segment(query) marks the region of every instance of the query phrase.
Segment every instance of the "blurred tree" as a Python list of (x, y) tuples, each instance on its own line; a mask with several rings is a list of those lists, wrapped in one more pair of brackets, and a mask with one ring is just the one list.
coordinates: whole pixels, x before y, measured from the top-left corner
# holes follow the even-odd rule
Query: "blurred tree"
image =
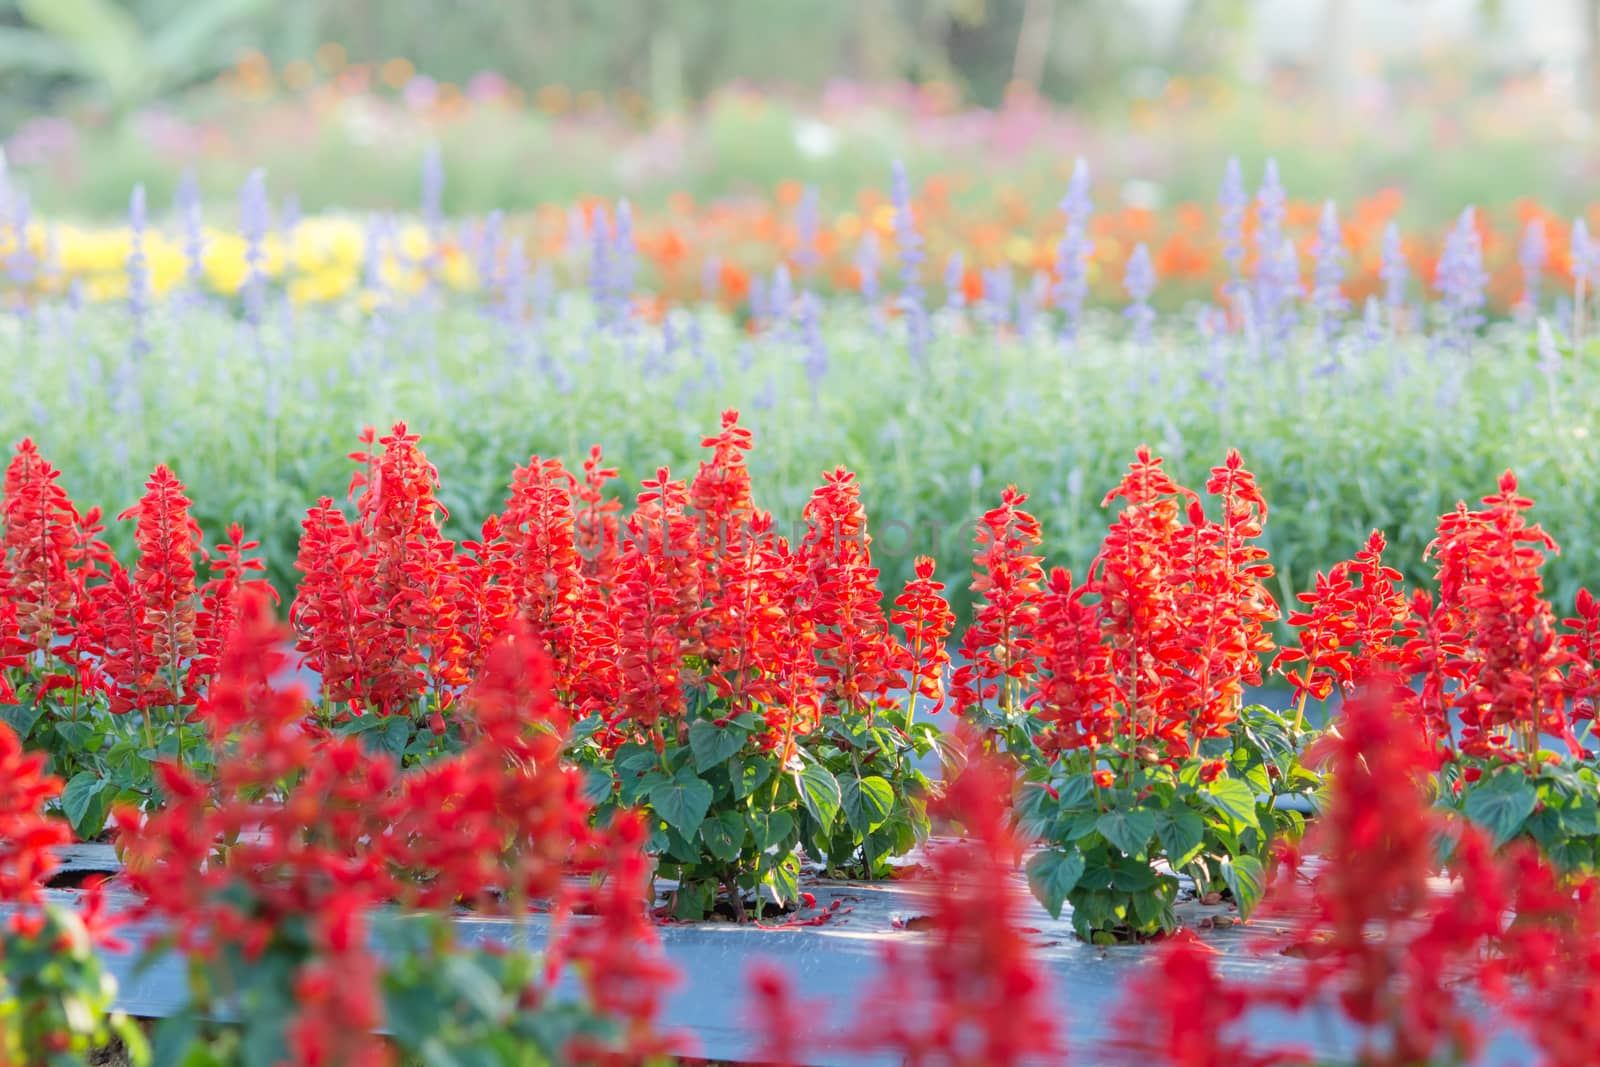
[(1139, 6), (1117, 0), (553, 0), (0, 0), (0, 89), (24, 108), (39, 108), (64, 91), (80, 92), (121, 111), (206, 77), (235, 60), (244, 47), (259, 50), (276, 63), (312, 59), (322, 42), (338, 43), (350, 62), (380, 66), (394, 57), (410, 61), (389, 71), (413, 70), (458, 85), (484, 71), (497, 72), (527, 90), (559, 85), (571, 91), (632, 92), (658, 112), (673, 110), (733, 81), (812, 91), (835, 79), (937, 81), (958, 84), (973, 101), (998, 104), (1012, 80), (1081, 104), (1124, 93), (1126, 70), (1135, 65), (1196, 72), (1229, 55), (1252, 0), (1187, 0), (1176, 45), (1169, 53)]
[(248, 22), (268, 7), (266, 0), (207, 0), (203, 3), (169, 0), (5, 0), (0, 6), (8, 16), (0, 26), (0, 73), (41, 80), (50, 85), (82, 94), (120, 114), (161, 95), (210, 75), (227, 64), (247, 33)]

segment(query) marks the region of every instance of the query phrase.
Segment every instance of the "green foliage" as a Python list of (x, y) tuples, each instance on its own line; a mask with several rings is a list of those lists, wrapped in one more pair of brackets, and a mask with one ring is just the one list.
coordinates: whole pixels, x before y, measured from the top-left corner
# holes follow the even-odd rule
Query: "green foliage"
[(150, 1049), (139, 1026), (119, 1012), (112, 1012), (117, 986), (92, 946), (90, 934), (78, 912), (68, 907), (46, 905), (39, 907), (40, 927), (27, 933), (10, 923), (0, 929), (0, 1028), (0, 1061), (44, 1067), (75, 1067), (88, 1061), (90, 1051), (104, 1048), (115, 1039), (122, 1042), (129, 1062), (137, 1067), (150, 1063)]
[[(1176, 929), (1179, 874), (1189, 876), (1200, 896), (1226, 891), (1247, 917), (1264, 895), (1266, 864), (1274, 837), (1299, 830), (1299, 815), (1275, 808), (1276, 795), (1308, 792), (1317, 780), (1299, 765), (1289, 724), (1263, 707), (1246, 708), (1229, 738), (1205, 743), (1201, 754), (1176, 764), (1074, 752), (1051, 764), (1036, 764), (1018, 790), (1017, 805), (1021, 827), (1043, 846), (1027, 863), (1026, 875), (1035, 897), (1055, 917), (1070, 905), (1074, 931), (1097, 944), (1147, 938)], [(1262, 737), (1273, 737), (1272, 747), (1262, 748)]]
[[(1389, 535), (1387, 559), (1417, 579), (1439, 514), (1488, 489), (1508, 466), (1538, 503), (1537, 518), (1564, 546), (1546, 570), (1557, 607), (1569, 606), (1582, 576), (1600, 572), (1600, 543), (1578, 537), (1600, 505), (1600, 436), (1588, 429), (1600, 413), (1599, 364), (1584, 351), (1564, 361), (1554, 409), (1540, 391), (1529, 336), (1506, 324), (1461, 368), (1459, 396), (1443, 411), (1421, 341), (1389, 340), (1332, 374), (1312, 374), (1324, 356), (1309, 331), (1282, 361), (1256, 366), (1241, 349), (1225, 351), (1226, 389), (1205, 381), (1198, 337), (1180, 325), (1136, 355), (1108, 320), (1093, 326), (1070, 354), (1042, 330), (1029, 341), (964, 331), (940, 318), (926, 368), (912, 365), (894, 324), (875, 323), (848, 300), (829, 305), (820, 328), (833, 370), (813, 393), (798, 355), (783, 340), (756, 340), (745, 361), (735, 323), (703, 312), (703, 356), (684, 347), (645, 366), (639, 346), (592, 330), (578, 300), (568, 313), (513, 329), (465, 305), (404, 313), (377, 333), (352, 309), (269, 314), (262, 340), (272, 359), (252, 359), (232, 312), (158, 310), (150, 327), (153, 355), (128, 370), (138, 407), (103, 386), (127, 359), (125, 310), (86, 307), (65, 331), (30, 316), (0, 348), (0, 367), (24, 401), (0, 409), (0, 440), (33, 436), (76, 501), (115, 514), (139, 499), (141, 482), (158, 461), (172, 464), (195, 500), (195, 516), (213, 540), (234, 520), (262, 539), (275, 584), (289, 592), (303, 511), (321, 495), (341, 496), (350, 473), (344, 455), (359, 427), (407, 420), (440, 470), (450, 537), (465, 538), (503, 504), (511, 471), (533, 453), (562, 456), (573, 469), (597, 442), (632, 486), (663, 463), (689, 470), (702, 458), (699, 442), (725, 408), (740, 407), (757, 440), (749, 459), (757, 497), (788, 530), (823, 472), (841, 463), (857, 471), (879, 541), (874, 557), (890, 594), (909, 577), (914, 554), (934, 554), (962, 610), (974, 522), (1010, 482), (1025, 488), (1043, 527), (1048, 562), (1082, 569), (1099, 545), (1108, 519), (1099, 502), (1142, 440), (1166, 454), (1173, 477), (1193, 486), (1231, 445), (1239, 448), (1273, 507), (1262, 541), (1274, 561), (1273, 594), (1284, 604), (1312, 584), (1312, 572), (1352, 555), (1375, 526)], [(110, 523), (112, 544), (128, 557), (133, 523)]]
[(1532, 840), (1547, 857), (1563, 871), (1590, 872), (1600, 866), (1600, 775), (1593, 760), (1553, 757), (1526, 767), (1460, 755), (1443, 770), (1444, 802), (1490, 832), (1499, 846), (1518, 839)]
[(270, 6), (263, 0), (208, 0), (204, 3), (181, 3), (164, 0), (13, 0), (13, 5), (30, 27), (0, 26), (0, 67), (21, 68), (43, 79), (64, 79), (68, 85), (84, 89), (114, 110), (125, 111), (217, 71), (231, 60), (230, 50), (241, 39), (236, 33), (244, 22), (263, 13)]
[(80, 840), (92, 840), (104, 831), (110, 812), (119, 804), (147, 808), (158, 800), (153, 764), (164, 760), (203, 770), (210, 762), (209, 740), (203, 723), (187, 722), (188, 708), (152, 708), (148, 714), (110, 715), (103, 703), (87, 701), (76, 687), (37, 693), (38, 677), (31, 677), (21, 687), (18, 704), (0, 706), (0, 715), (29, 749), (47, 753), (49, 772), (66, 782), (58, 805)]
[(658, 874), (678, 881), (672, 908), (678, 918), (701, 919), (722, 907), (734, 918), (745, 919), (750, 897), (761, 907), (787, 907), (797, 901), (800, 849), (835, 874), (859, 877), (885, 876), (889, 860), (910, 850), (928, 834), (925, 798), (930, 783), (913, 762), (935, 750), (935, 726), (909, 720), (906, 708), (896, 707), (824, 717), (820, 728), (798, 737), (792, 754), (768, 747), (757, 730), (758, 717), (749, 711), (733, 717), (720, 699), (703, 692), (690, 701), (691, 716), (685, 728), (664, 731), (659, 752), (653, 742), (627, 742), (608, 752), (590, 735), (571, 744), (573, 758), (613, 781), (613, 790), (599, 807), (602, 821), (616, 808), (639, 806), (653, 819), (651, 850), (659, 856)]

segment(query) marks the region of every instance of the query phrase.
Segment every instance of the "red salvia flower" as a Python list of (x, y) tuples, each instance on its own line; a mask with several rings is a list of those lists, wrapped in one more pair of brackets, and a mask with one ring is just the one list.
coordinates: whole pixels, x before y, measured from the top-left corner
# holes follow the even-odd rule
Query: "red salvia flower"
[[(885, 949), (880, 986), (895, 990), (895, 997), (866, 1001), (840, 1045), (854, 1056), (889, 1057), (912, 1067), (1007, 1067), (1064, 1063), (1064, 1050), (1046, 977), (1020, 928), (1023, 903), (1013, 876), (1013, 861), (1021, 849), (1009, 823), (1011, 783), (1006, 773), (969, 738), (967, 765), (940, 802), (943, 813), (963, 823), (968, 839), (934, 848), (930, 854), (931, 927), (927, 943), (912, 951), (897, 943)], [(792, 1026), (797, 1012), (785, 983), (768, 971), (760, 971), (755, 1021), (765, 1049), (783, 1059), (803, 1061), (804, 1030)]]
[(623, 687), (613, 718), (627, 721), (647, 732), (655, 731), (660, 720), (679, 720), (687, 706), (681, 668), (698, 630), (699, 600), (698, 544), (693, 522), (684, 509), (687, 492), (682, 482), (672, 482), (669, 471), (662, 467), (654, 480), (645, 480), (637, 509), (629, 521), (626, 543), (617, 566), (617, 579), (611, 602), (616, 614), (618, 630), (618, 667)]
[(805, 1050), (816, 1044), (804, 1038), (818, 1014), (814, 1006), (801, 1004), (785, 970), (765, 960), (758, 960), (747, 967), (746, 978), (754, 997), (749, 1020), (759, 1043), (752, 1055), (753, 1061), (777, 1067), (799, 1067), (804, 1061)]
[(1180, 625), (1176, 595), (1181, 515), (1196, 495), (1172, 482), (1148, 448), (1141, 447), (1122, 482), (1103, 500), (1107, 506), (1120, 498), (1125, 502), (1090, 569), (1090, 579), (1100, 595), (1101, 610), (1111, 642), (1113, 678), (1126, 709), (1123, 724), (1129, 744), (1164, 730), (1181, 750), (1187, 747), (1187, 706), (1172, 703), (1171, 679), (1181, 672), (1188, 656), (1187, 637)]
[(259, 592), (277, 601), (277, 593), (265, 579), (247, 577), (253, 573), (265, 572), (265, 563), (260, 559), (246, 559), (244, 554), (259, 548), (260, 542), (245, 540), (242, 528), (234, 523), (229, 529), (227, 541), (215, 546), (212, 567), (215, 574), (199, 591), (200, 606), (196, 616), (196, 653), (191, 665), (189, 692), (196, 693), (203, 691), (218, 669), (221, 653), (237, 622), (241, 598)]
[(1222, 465), (1212, 468), (1205, 490), (1221, 502), (1221, 521), (1208, 522), (1198, 501), (1191, 501), (1177, 559), (1174, 601), (1182, 670), (1168, 676), (1168, 699), (1174, 710), (1190, 719), (1188, 734), (1193, 738), (1225, 736), (1230, 723), (1236, 719), (1245, 685), (1260, 685), (1261, 656), (1273, 648), (1264, 626), (1278, 618), (1277, 606), (1264, 586), (1273, 573), (1265, 551), (1251, 542), (1261, 536), (1267, 513), (1266, 503), (1237, 450), (1230, 450)]
[(752, 659), (756, 668), (750, 696), (761, 704), (764, 726), (757, 739), (766, 751), (775, 751), (780, 764), (787, 765), (795, 754), (796, 740), (819, 727), (823, 715), (821, 686), (815, 650), (817, 634), (809, 597), (812, 591), (806, 554), (792, 548), (783, 537), (763, 536), (754, 542), (759, 551), (755, 569), (762, 625), (754, 633)]
[(518, 575), (516, 545), (503, 537), (501, 517), (491, 515), (481, 526), (479, 539), (462, 541), (456, 561), (456, 579), (452, 592), (454, 599), (453, 612), (461, 635), (456, 647), (458, 659), (453, 668), (461, 677), (474, 678), (482, 667), (485, 654), (509, 628), (517, 615)]
[[(368, 652), (367, 697), (369, 704), (384, 714), (406, 713), (417, 698), (431, 691), (437, 709), (447, 705), (465, 680), (456, 668), (461, 659), (451, 588), (454, 584), (454, 545), (442, 536), (438, 525), (447, 515), (437, 499), (438, 475), (417, 444), (420, 439), (400, 423), (376, 442), (384, 447), (375, 460), (371, 452), (354, 454), (368, 468), (354, 477), (351, 488), (365, 490), (355, 498), (372, 561), (370, 599), (364, 634)], [(434, 719), (435, 731), (442, 729), (442, 720)]]
[(1483, 498), (1484, 510), (1470, 512), (1464, 504), (1440, 519), (1437, 536), (1427, 554), (1438, 561), (1439, 606), (1445, 611), (1449, 638), (1462, 646), (1467, 665), (1453, 703), (1460, 710), (1464, 742), (1472, 745), (1505, 728), (1515, 732), (1521, 753), (1535, 753), (1540, 732), (1564, 736), (1575, 751), (1578, 747), (1563, 713), (1565, 690), (1555, 617), (1544, 595), (1540, 571), (1548, 553), (1559, 551), (1553, 539), (1524, 516), (1534, 502), (1518, 494), (1517, 479), (1508, 471), (1500, 478), (1499, 493)]
[(1593, 1061), (1596, 1044), (1600, 1039), (1600, 880), (1589, 874), (1567, 882), (1532, 847), (1524, 843), (1514, 849), (1507, 861), (1513, 872), (1515, 918), (1500, 946), (1506, 957), (1506, 969), (1518, 979), (1512, 1006), (1517, 1019), (1541, 1054), (1540, 1067), (1585, 1067)]
[(80, 516), (59, 483), (60, 473), (41, 456), (31, 439), (22, 440), (5, 474), (3, 500), (5, 558), (8, 570), (4, 599), (16, 608), (18, 637), (36, 652), (48, 652), (57, 638), (70, 635), (75, 594), (70, 571), (80, 552)]
[(94, 645), (89, 651), (96, 657), (108, 700), (108, 710), (114, 715), (173, 705), (176, 697), (159, 674), (162, 665), (150, 652), (145, 598), (126, 571), (119, 566), (113, 566), (109, 581), (93, 590), (93, 609), (95, 614)]
[(559, 460), (533, 456), (526, 467), (519, 467), (513, 477), (510, 496), (501, 518), (502, 530), (515, 544), (517, 614), (542, 638), (551, 657), (561, 662), (572, 641), (583, 579), (576, 539), (572, 492), (575, 481)]
[(46, 754), (26, 752), (10, 726), (0, 722), (0, 902), (32, 904), (38, 901), (41, 888), (58, 864), (53, 849), (72, 842), (71, 830), (64, 821), (44, 815), (44, 805), (60, 796), (62, 781), (45, 773)]
[(658, 1023), (666, 993), (676, 984), (678, 975), (662, 955), (648, 911), (654, 866), (646, 851), (648, 832), (643, 820), (632, 812), (617, 813), (601, 832), (588, 858), (589, 869), (604, 872), (604, 881), (591, 880), (576, 896), (572, 907), (590, 917), (579, 923), (569, 919), (560, 931), (560, 945), (551, 962), (567, 959), (581, 960), (580, 975), (592, 1008), (620, 1024), (618, 1037), (611, 1041), (580, 1034), (565, 1049), (570, 1062), (590, 1064), (641, 1064), (658, 1060), (668, 1054), (683, 1055), (691, 1041), (686, 1035), (661, 1033)]
[(893, 670), (897, 652), (882, 610), (877, 569), (872, 566), (866, 515), (859, 498), (860, 488), (852, 472), (839, 468), (825, 475), (824, 484), (813, 493), (802, 514), (808, 526), (801, 550), (807, 575), (811, 619), (815, 627), (818, 677), (826, 698), (825, 711), (834, 714), (871, 709), (898, 682)]
[(934, 702), (929, 711), (935, 713), (942, 709), (945, 697), (944, 673), (951, 660), (945, 642), (954, 625), (954, 614), (944, 596), (944, 584), (935, 580), (935, 562), (931, 557), (919, 556), (914, 562), (914, 578), (907, 583), (901, 596), (896, 599), (890, 621), (902, 630), (905, 639), (899, 650), (899, 670), (908, 675), (908, 688), (912, 699), (920, 695)]
[[(1290, 980), (1260, 991), (1263, 999), (1300, 1009), (1330, 997), (1362, 1037), (1359, 1061), (1377, 1067), (1398, 1067), (1425, 1062), (1471, 1062), (1481, 1044), (1481, 1010), (1466, 994), (1494, 997), (1501, 991), (1497, 970), (1484, 964), (1484, 954), (1500, 935), (1512, 890), (1483, 831), (1469, 824), (1450, 825), (1423, 792), (1438, 757), (1415, 730), (1387, 679), (1347, 703), (1340, 730), (1321, 741), (1332, 783), (1329, 808), (1308, 834), (1308, 846), (1324, 861), (1307, 890), (1297, 848), (1280, 849), (1280, 877), (1269, 899), (1296, 923), (1291, 942), (1303, 961)], [(1437, 843), (1451, 838), (1450, 884), (1438, 885)]]
[(1007, 714), (1021, 706), (1020, 686), (1037, 671), (1036, 624), (1045, 577), (1037, 550), (1042, 539), (1038, 521), (1022, 508), (1028, 497), (1010, 485), (1003, 492), (1001, 505), (985, 514), (977, 530), (972, 587), (981, 598), (974, 610), (974, 620), (964, 633), (960, 649), (967, 661), (955, 670), (951, 696), (958, 715), (995, 698)]
[(355, 704), (358, 713), (366, 708), (370, 650), (365, 637), (372, 627), (373, 608), (369, 606), (372, 569), (360, 528), (353, 527), (331, 499), (324, 496), (305, 516), (296, 567), (303, 575), (289, 616), (296, 634), (296, 647), (320, 678), (325, 702)]
[(1040, 671), (1037, 691), (1028, 698), (1028, 706), (1037, 712), (1049, 730), (1040, 742), (1052, 752), (1114, 744), (1119, 698), (1113, 678), (1110, 649), (1103, 639), (1103, 619), (1097, 606), (1086, 599), (1094, 591), (1092, 586), (1074, 586), (1071, 572), (1057, 567), (1051, 573), (1048, 588), (1040, 601), (1038, 622)]
[(387, 1067), (395, 1061), (389, 1045), (374, 1033), (383, 1023), (379, 964), (362, 942), (365, 924), (360, 917), (357, 898), (347, 907), (340, 906), (333, 921), (323, 920), (316, 934), (321, 954), (300, 967), (293, 980), (297, 1012), (287, 1027), (286, 1042), (299, 1067)]
[(701, 584), (706, 599), (717, 604), (725, 595), (722, 573), (725, 561), (737, 560), (743, 556), (743, 543), (748, 534), (747, 528), (756, 511), (751, 494), (751, 479), (744, 455), (752, 448), (752, 432), (738, 424), (738, 411), (730, 409), (721, 414), (721, 433), (703, 439), (700, 446), (712, 450), (712, 457), (702, 463), (690, 487), (689, 502), (700, 518)]
[(1167, 939), (1126, 988), (1115, 1022), (1115, 1035), (1108, 1050), (1114, 1057), (1113, 1062), (1131, 1067), (1260, 1067), (1287, 1062), (1306, 1062), (1309, 1058), (1252, 1052), (1248, 1040), (1231, 1035), (1242, 1029), (1252, 1003), (1247, 989), (1224, 981), (1214, 965), (1216, 951), (1203, 945), (1192, 933)]
[[(1422, 632), (1400, 585), (1402, 574), (1382, 562), (1385, 540), (1381, 532), (1373, 531), (1363, 549), (1351, 560), (1337, 564), (1326, 574), (1316, 573), (1313, 590), (1297, 597), (1308, 609), (1290, 613), (1288, 623), (1296, 629), (1297, 647), (1280, 649), (1271, 666), (1286, 676), (1297, 693), (1297, 718), (1303, 716), (1307, 699), (1326, 700), (1336, 686), (1346, 694), (1372, 679), (1397, 674), (1407, 666), (1410, 644)], [(1296, 664), (1302, 664), (1295, 672), (1286, 669)]]
[(584, 479), (574, 487), (574, 494), (579, 506), (576, 518), (576, 540), (584, 574), (600, 583), (603, 588), (608, 587), (621, 551), (620, 500), (605, 497), (605, 486), (618, 475), (617, 469), (604, 466), (601, 447), (595, 444), (583, 465)]
[(143, 654), (150, 659), (165, 689), (154, 696), (160, 704), (194, 703), (195, 693), (184, 693), (180, 677), (199, 650), (197, 638), (197, 597), (195, 555), (204, 555), (201, 530), (188, 513), (192, 503), (184, 494), (184, 487), (170, 469), (161, 464), (146, 483), (146, 493), (139, 503), (122, 514), (118, 519), (136, 518), (135, 538), (139, 547), (139, 559), (133, 576), (143, 607), (140, 637)]
[(1405, 676), (1421, 679), (1415, 699), (1401, 692), (1396, 699), (1411, 707), (1427, 743), (1443, 754), (1454, 752), (1453, 731), (1450, 710), (1450, 695), (1470, 668), (1461, 636), (1454, 627), (1451, 609), (1442, 605), (1436, 606), (1431, 595), (1423, 589), (1412, 593), (1409, 628), (1413, 636), (1401, 647), (1401, 659)]
[[(1600, 602), (1584, 587), (1575, 596), (1575, 616), (1563, 620), (1564, 631), (1559, 638), (1561, 651), (1568, 664), (1563, 696), (1569, 701), (1570, 716), (1574, 726), (1582, 722), (1593, 722), (1596, 717), (1596, 698), (1600, 696)], [(1588, 752), (1583, 758), (1592, 758)]]
[(707, 681), (728, 702), (728, 719), (748, 710), (752, 691), (761, 690), (760, 669), (766, 664), (763, 653), (772, 648), (783, 622), (781, 612), (771, 600), (770, 548), (767, 542), (773, 537), (771, 515), (755, 510), (747, 519), (745, 529), (735, 547), (726, 548), (716, 567), (715, 588), (702, 623), (702, 641), (712, 666)]

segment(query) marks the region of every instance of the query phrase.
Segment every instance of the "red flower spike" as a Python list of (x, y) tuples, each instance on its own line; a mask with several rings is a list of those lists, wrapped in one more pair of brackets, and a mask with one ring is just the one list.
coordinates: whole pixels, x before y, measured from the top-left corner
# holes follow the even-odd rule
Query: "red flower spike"
[(73, 841), (70, 829), (65, 821), (44, 815), (44, 805), (59, 798), (63, 782), (45, 773), (46, 755), (24, 752), (18, 738), (9, 726), (0, 722), (0, 902), (30, 904), (38, 902), (43, 885), (58, 865), (53, 849)]
[(369, 650), (366, 639), (372, 609), (367, 604), (371, 589), (372, 565), (366, 550), (366, 540), (359, 529), (352, 526), (330, 498), (324, 497), (306, 514), (296, 567), (303, 575), (288, 616), (296, 634), (296, 647), (321, 680), (325, 702), (351, 704), (358, 713), (366, 706)]
[(1526, 756), (1538, 750), (1541, 732), (1564, 736), (1575, 751), (1578, 747), (1565, 712), (1567, 684), (1561, 673), (1565, 658), (1557, 640), (1556, 619), (1544, 594), (1540, 571), (1548, 554), (1560, 551), (1553, 539), (1524, 516), (1534, 502), (1518, 494), (1516, 478), (1508, 471), (1500, 478), (1499, 493), (1483, 498), (1484, 510), (1471, 511), (1463, 504), (1442, 518), (1427, 554), (1438, 561), (1440, 642), (1460, 646), (1462, 653), (1456, 673), (1459, 688), (1451, 702), (1460, 712), (1464, 745), (1503, 747), (1488, 739), (1502, 730), (1515, 736), (1515, 750)]
[(1045, 576), (1037, 550), (1042, 539), (1038, 521), (1021, 507), (1028, 498), (1014, 486), (1005, 488), (1000, 506), (986, 513), (977, 530), (972, 587), (982, 599), (974, 609), (974, 620), (963, 636), (960, 649), (967, 661), (954, 672), (951, 696), (958, 715), (997, 696), (1002, 708), (1008, 711), (1021, 704), (1020, 687), (1037, 671), (1037, 618)]
[[(1511, 882), (1495, 861), (1491, 841), (1471, 824), (1451, 825), (1425, 794), (1425, 782), (1437, 768), (1437, 755), (1414, 730), (1394, 684), (1383, 679), (1348, 702), (1338, 734), (1328, 734), (1319, 748), (1333, 782), (1329, 808), (1308, 834), (1307, 847), (1325, 861), (1307, 888), (1297, 850), (1281, 849), (1279, 877), (1267, 901), (1293, 922), (1292, 948), (1304, 958), (1291, 984), (1258, 991), (1263, 1000), (1294, 1009), (1331, 1000), (1363, 1036), (1362, 1063), (1390, 1067), (1447, 1059), (1471, 1062), (1481, 1042), (1479, 998), (1498, 996), (1498, 972), (1484, 963), (1487, 950), (1499, 939), (1511, 900)], [(1440, 887), (1436, 843), (1451, 838), (1450, 884)], [(1472, 976), (1475, 991), (1455, 979), (1462, 972)]]
[(1086, 599), (1095, 590), (1090, 586), (1074, 586), (1071, 573), (1059, 567), (1051, 572), (1049, 586), (1040, 601), (1038, 622), (1040, 671), (1037, 692), (1028, 698), (1028, 706), (1037, 712), (1050, 731), (1040, 740), (1047, 751), (1064, 751), (1113, 744), (1118, 720), (1118, 695), (1112, 676), (1110, 647), (1102, 641), (1104, 621), (1098, 607)]
[(580, 505), (576, 518), (576, 540), (585, 576), (607, 585), (614, 574), (615, 564), (621, 550), (620, 521), (621, 501), (605, 496), (605, 486), (619, 474), (617, 469), (604, 466), (601, 446), (595, 445), (583, 465), (585, 479), (575, 486), (574, 495)]
[(882, 610), (877, 569), (872, 566), (867, 518), (859, 498), (860, 489), (854, 474), (840, 467), (824, 476), (824, 484), (814, 492), (802, 513), (808, 528), (801, 547), (811, 619), (815, 628), (819, 683), (825, 697), (825, 714), (870, 710), (899, 682), (894, 673), (897, 651)]
[(1113, 1063), (1134, 1067), (1157, 1063), (1169, 1067), (1261, 1067), (1303, 1060), (1293, 1056), (1264, 1055), (1251, 1051), (1248, 1042), (1230, 1034), (1239, 1031), (1251, 1005), (1247, 990), (1224, 981), (1215, 968), (1215, 951), (1206, 947), (1192, 934), (1180, 934), (1168, 939), (1155, 952), (1155, 958), (1130, 982), (1115, 1021), (1114, 1036), (1107, 1051), (1113, 1055)]
[(571, 645), (578, 614), (578, 605), (583, 579), (576, 539), (572, 492), (575, 481), (558, 460), (532, 456), (527, 466), (518, 468), (512, 479), (511, 492), (500, 521), (501, 530), (515, 544), (514, 563), (517, 613), (545, 643), (549, 655), (559, 662), (565, 659), (564, 650)]
[(5, 474), (3, 498), (6, 603), (16, 612), (16, 634), (27, 647), (40, 652), (52, 649), (57, 638), (71, 635), (75, 589), (70, 572), (81, 556), (80, 515), (59, 483), (60, 473), (41, 457), (32, 440), (25, 438), (18, 446)]
[(195, 556), (204, 554), (201, 530), (188, 513), (192, 502), (186, 497), (183, 485), (168, 467), (159, 465), (146, 484), (146, 494), (137, 505), (118, 517), (123, 520), (135, 517), (139, 559), (133, 576), (143, 607), (143, 629), (138, 640), (166, 687), (157, 699), (162, 704), (194, 703), (194, 694), (181, 694), (178, 676), (198, 653)]
[(945, 705), (944, 673), (951, 660), (944, 642), (954, 627), (954, 614), (944, 596), (944, 584), (935, 580), (935, 562), (931, 557), (919, 556), (914, 562), (914, 578), (908, 582), (901, 596), (896, 599), (889, 621), (903, 631), (904, 641), (898, 650), (898, 669), (907, 675), (912, 700), (917, 694), (935, 702), (928, 712), (937, 713)]

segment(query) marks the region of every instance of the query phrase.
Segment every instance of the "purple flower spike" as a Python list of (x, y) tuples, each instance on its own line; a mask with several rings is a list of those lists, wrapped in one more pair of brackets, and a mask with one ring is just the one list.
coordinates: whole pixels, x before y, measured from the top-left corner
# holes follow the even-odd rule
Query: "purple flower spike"
[(895, 238), (901, 261), (901, 291), (899, 303), (906, 318), (908, 342), (913, 360), (920, 364), (925, 359), (929, 333), (920, 273), (924, 257), (922, 240), (916, 229), (909, 179), (904, 164), (897, 160), (893, 164), (891, 190), (894, 207)]
[(1438, 264), (1434, 286), (1440, 294), (1440, 304), (1443, 310), (1443, 338), (1446, 345), (1465, 351), (1470, 347), (1471, 339), (1483, 321), (1484, 291), (1488, 278), (1483, 266), (1481, 240), (1476, 227), (1474, 208), (1468, 207), (1463, 211), (1448, 238)]
[(150, 284), (148, 266), (144, 250), (144, 243), (147, 220), (146, 197), (143, 184), (135, 187), (131, 195), (129, 209), (130, 249), (126, 264), (128, 279), (128, 306), (132, 323), (130, 352), (136, 361), (148, 352), (149, 346), (145, 324), (150, 305)]
[(1385, 304), (1392, 314), (1405, 307), (1409, 269), (1404, 255), (1397, 223), (1391, 221), (1384, 231), (1381, 249), (1382, 262), (1380, 269), (1380, 278), (1384, 282)]
[(1518, 313), (1528, 318), (1538, 313), (1543, 272), (1548, 258), (1548, 241), (1543, 219), (1530, 219), (1525, 229), (1519, 252), (1519, 262), (1523, 277), (1523, 291), (1518, 302)]
[(1135, 339), (1141, 346), (1148, 343), (1155, 314), (1148, 302), (1156, 287), (1156, 275), (1146, 246), (1141, 242), (1134, 250), (1127, 263), (1124, 278), (1124, 286), (1132, 301), (1123, 313), (1134, 325)]
[(1082, 309), (1088, 290), (1087, 265), (1093, 246), (1088, 234), (1088, 224), (1092, 211), (1089, 168), (1082, 158), (1076, 161), (1073, 173), (1060, 207), (1066, 217), (1066, 227), (1057, 249), (1057, 281), (1053, 295), (1056, 305), (1063, 313), (1063, 334), (1067, 340), (1075, 339), (1080, 326)]
[(1229, 269), (1229, 280), (1226, 284), (1225, 292), (1230, 301), (1237, 301), (1244, 294), (1243, 271), (1245, 252), (1243, 230), (1249, 199), (1243, 183), (1239, 160), (1235, 157), (1228, 160), (1218, 199), (1220, 214), (1219, 226), (1223, 258)]
[(1324, 344), (1331, 344), (1338, 334), (1341, 319), (1350, 305), (1341, 288), (1345, 273), (1344, 264), (1346, 257), (1335, 204), (1330, 199), (1324, 205), (1318, 230), (1314, 274), (1313, 303), (1318, 313)]
[(944, 280), (948, 308), (961, 311), (965, 306), (965, 296), (962, 284), (964, 273), (964, 261), (961, 253), (957, 251), (952, 253), (947, 261)]

